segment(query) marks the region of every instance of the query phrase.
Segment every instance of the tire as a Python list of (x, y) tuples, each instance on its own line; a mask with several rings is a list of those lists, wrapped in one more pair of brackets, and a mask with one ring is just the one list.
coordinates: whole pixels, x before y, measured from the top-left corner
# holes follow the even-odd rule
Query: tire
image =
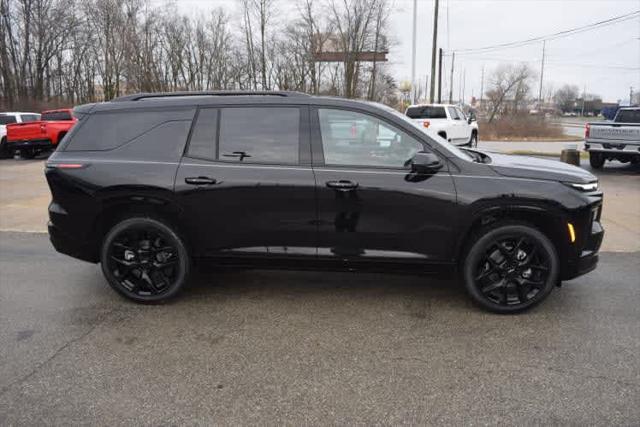
[(541, 232), (532, 226), (522, 223), (508, 223), (482, 229), (474, 235), (463, 262), (462, 271), (466, 289), (474, 302), (486, 310), (502, 314), (510, 314), (527, 310), (543, 301), (550, 293), (558, 282), (559, 272), (559, 259), (553, 243)]
[(19, 152), (19, 154), (20, 158), (25, 160), (32, 159), (36, 156), (36, 151), (33, 149), (28, 149), (22, 150), (22, 148)]
[(605, 158), (604, 154), (595, 152), (590, 152), (589, 155), (589, 161), (592, 168), (597, 169), (601, 169), (603, 166), (605, 162)]
[(190, 255), (182, 238), (170, 226), (158, 220), (146, 217), (133, 217), (119, 222), (109, 230), (103, 241), (100, 256), (102, 271), (110, 286), (119, 293), (127, 298), (140, 303), (156, 303), (165, 301), (175, 296), (187, 283), (191, 267)]
[(13, 150), (12, 150), (7, 147), (6, 137), (3, 137), (0, 141), (0, 159), (12, 158), (13, 156)]
[(471, 148), (477, 147), (478, 143), (478, 137), (477, 132), (472, 132), (472, 134), (468, 144)]

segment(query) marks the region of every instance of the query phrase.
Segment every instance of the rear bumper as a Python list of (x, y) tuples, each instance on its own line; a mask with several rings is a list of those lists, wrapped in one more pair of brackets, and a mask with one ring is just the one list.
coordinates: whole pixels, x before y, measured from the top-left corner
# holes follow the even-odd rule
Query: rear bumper
[(51, 243), (58, 252), (65, 254), (78, 259), (94, 263), (98, 262), (99, 258), (94, 245), (87, 242), (81, 242), (66, 234), (49, 221), (48, 226), (48, 231)]
[(585, 143), (585, 151), (590, 152), (606, 153), (612, 155), (640, 155), (640, 142), (618, 141), (605, 142), (601, 141), (596, 142), (588, 140)]
[(7, 142), (7, 146), (12, 149), (36, 148), (47, 149), (53, 149), (55, 146), (50, 139), (38, 139), (36, 140), (10, 141)]

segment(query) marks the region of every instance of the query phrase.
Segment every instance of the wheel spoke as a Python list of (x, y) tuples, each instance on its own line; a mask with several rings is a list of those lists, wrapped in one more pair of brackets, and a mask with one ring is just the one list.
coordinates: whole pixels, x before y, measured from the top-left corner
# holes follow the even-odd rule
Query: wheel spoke
[(489, 293), (499, 288), (505, 288), (505, 283), (503, 279), (500, 280), (492, 283), (482, 288), (481, 291), (485, 294)]

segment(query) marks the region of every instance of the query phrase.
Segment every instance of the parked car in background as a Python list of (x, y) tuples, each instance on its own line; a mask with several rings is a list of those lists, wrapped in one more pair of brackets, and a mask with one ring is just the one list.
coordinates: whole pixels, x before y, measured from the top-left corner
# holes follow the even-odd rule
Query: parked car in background
[(612, 121), (592, 122), (586, 124), (585, 131), (585, 149), (589, 154), (590, 163), (593, 168), (602, 168), (606, 160), (617, 160), (624, 163), (629, 162), (636, 163), (640, 162), (640, 107), (633, 107), (629, 108), (620, 108)]
[(12, 150), (8, 148), (6, 135), (7, 135), (6, 125), (14, 123), (25, 123), (40, 120), (41, 115), (39, 113), (23, 112), (4, 112), (0, 114), (0, 158), (6, 158), (13, 157), (14, 154)]
[(41, 152), (48, 151), (55, 149), (59, 143), (77, 121), (73, 116), (71, 109), (58, 109), (45, 111), (41, 115), (40, 120), (23, 123), (15, 123), (7, 125), (7, 148), (13, 152), (18, 150), (21, 158), (27, 159), (32, 158)]
[(478, 126), (477, 122), (473, 116), (467, 117), (459, 106), (448, 104), (418, 104), (409, 106), (405, 113), (408, 117), (417, 123), (422, 127), (429, 130), (451, 143), (455, 145), (472, 147), (477, 146), (478, 136)]
[(595, 269), (604, 232), (600, 224), (602, 196), (595, 176), (582, 169), (556, 161), (460, 149), (429, 133), (405, 116), (388, 107), (374, 103), (285, 92), (235, 92), (179, 93), (129, 95), (107, 102), (76, 107), (79, 123), (47, 161), (45, 174), (51, 191), (49, 235), (57, 251), (91, 262), (100, 262), (108, 283), (119, 293), (138, 302), (158, 302), (174, 296), (185, 286), (192, 266), (207, 264), (227, 266), (357, 271), (457, 273), (474, 301), (493, 312), (511, 313), (527, 309), (544, 300), (560, 281), (571, 279)]

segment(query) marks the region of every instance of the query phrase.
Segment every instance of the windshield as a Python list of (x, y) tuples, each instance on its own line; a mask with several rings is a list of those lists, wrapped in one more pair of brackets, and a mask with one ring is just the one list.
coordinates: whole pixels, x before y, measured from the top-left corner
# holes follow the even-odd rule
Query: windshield
[(419, 123), (412, 120), (409, 117), (386, 105), (373, 102), (366, 102), (384, 110), (403, 120), (404, 122), (409, 124), (423, 133), (427, 135), (432, 143), (437, 145), (440, 150), (453, 156), (461, 159), (469, 161), (469, 160), (474, 161), (476, 157), (467, 152), (462, 150), (455, 146), (444, 141), (441, 137), (422, 127)]

